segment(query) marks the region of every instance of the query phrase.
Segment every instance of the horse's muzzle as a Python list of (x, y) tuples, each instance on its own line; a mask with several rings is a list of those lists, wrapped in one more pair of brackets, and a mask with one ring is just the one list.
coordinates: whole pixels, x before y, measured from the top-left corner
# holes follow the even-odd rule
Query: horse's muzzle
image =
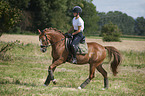
[(46, 52), (47, 50), (47, 46), (41, 45), (40, 47), (42, 48), (40, 49), (42, 52)]
[(46, 52), (47, 50), (47, 48), (42, 48), (40, 49), (42, 52)]

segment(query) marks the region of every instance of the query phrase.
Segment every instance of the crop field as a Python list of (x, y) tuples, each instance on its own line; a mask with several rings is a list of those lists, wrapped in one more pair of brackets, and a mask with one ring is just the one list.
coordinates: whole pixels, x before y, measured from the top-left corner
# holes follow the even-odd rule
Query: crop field
[(122, 38), (122, 42), (103, 42), (100, 37), (87, 37), (86, 40), (88, 42), (96, 42), (104, 46), (108, 45), (116, 47), (121, 53), (123, 58), (122, 64), (118, 67), (119, 73), (114, 77), (110, 69), (110, 64), (108, 64), (108, 58), (105, 59), (103, 66), (108, 73), (109, 83), (109, 89), (105, 90), (102, 90), (103, 86), (103, 77), (96, 69), (95, 77), (85, 88), (81, 90), (77, 89), (81, 83), (85, 81), (89, 74), (89, 68), (88, 64), (84, 65), (75, 65), (68, 63), (63, 64), (57, 67), (54, 73), (55, 79), (57, 80), (57, 84), (55, 85), (51, 82), (49, 86), (45, 87), (43, 84), (47, 76), (47, 70), (52, 61), (51, 52), (51, 47), (48, 48), (46, 53), (41, 53), (39, 45), (39, 40), (37, 35), (33, 36), (27, 35), (14, 35), (4, 34), (0, 39), (0, 49), (8, 43), (6, 42), (13, 42), (19, 39), (20, 43), (15, 44), (13, 48), (7, 51), (5, 55), (0, 57), (0, 96), (37, 96), (145, 96), (145, 39), (129, 38)]

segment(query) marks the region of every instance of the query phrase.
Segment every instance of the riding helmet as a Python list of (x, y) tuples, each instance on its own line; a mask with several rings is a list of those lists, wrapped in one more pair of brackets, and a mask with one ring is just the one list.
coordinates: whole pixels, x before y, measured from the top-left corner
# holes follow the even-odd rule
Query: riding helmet
[(82, 8), (78, 6), (75, 6), (72, 11), (74, 13), (81, 13), (82, 12)]

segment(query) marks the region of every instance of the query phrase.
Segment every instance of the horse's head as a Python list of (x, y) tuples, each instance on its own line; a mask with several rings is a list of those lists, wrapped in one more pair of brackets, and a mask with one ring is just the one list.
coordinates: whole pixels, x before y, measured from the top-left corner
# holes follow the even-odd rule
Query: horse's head
[(39, 40), (41, 43), (41, 51), (44, 52), (46, 51), (48, 46), (51, 45), (56, 45), (62, 41), (63, 41), (65, 37), (63, 33), (64, 32), (60, 32), (62, 31), (55, 29), (57, 28), (46, 28), (42, 31), (41, 32), (38, 28), (39, 34)]
[(39, 35), (39, 40), (41, 44), (41, 46), (40, 44), (41, 50), (42, 52), (46, 52), (47, 50), (47, 48), (50, 44), (50, 39), (47, 37), (46, 32), (48, 32), (49, 29), (45, 28), (47, 29), (45, 29), (41, 31), (38, 29)]

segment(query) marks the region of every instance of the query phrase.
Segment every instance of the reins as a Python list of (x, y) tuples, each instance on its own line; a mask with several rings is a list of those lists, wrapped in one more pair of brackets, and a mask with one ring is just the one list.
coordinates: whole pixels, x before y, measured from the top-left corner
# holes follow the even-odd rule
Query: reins
[[(62, 38), (62, 39), (52, 44), (48, 45), (48, 41), (47, 44), (45, 47), (47, 47), (57, 44), (57, 43), (62, 41), (66, 38)], [(52, 41), (51, 40), (47, 38), (46, 34), (45, 33), (46, 40)]]

